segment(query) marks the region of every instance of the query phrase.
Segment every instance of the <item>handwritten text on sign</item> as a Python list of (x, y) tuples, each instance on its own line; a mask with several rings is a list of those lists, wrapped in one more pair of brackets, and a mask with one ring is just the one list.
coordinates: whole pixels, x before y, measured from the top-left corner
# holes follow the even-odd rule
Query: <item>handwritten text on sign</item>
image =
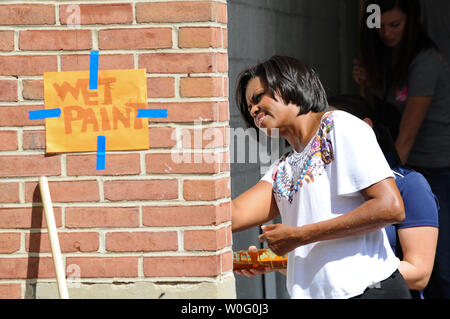
[(99, 70), (98, 90), (89, 90), (89, 71), (59, 72), (44, 72), (45, 109), (61, 108), (62, 112), (61, 118), (46, 118), (46, 151), (50, 153), (95, 151), (97, 147), (97, 136), (102, 135), (106, 137), (106, 150), (134, 150), (149, 149), (148, 119), (136, 117), (138, 109), (147, 109), (147, 90), (145, 70), (140, 69), (136, 70)]

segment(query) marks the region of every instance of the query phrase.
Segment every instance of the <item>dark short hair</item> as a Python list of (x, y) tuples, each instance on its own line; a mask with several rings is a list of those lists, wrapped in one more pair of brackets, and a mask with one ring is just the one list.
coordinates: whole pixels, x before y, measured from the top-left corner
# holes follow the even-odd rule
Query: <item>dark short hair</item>
[(327, 100), (330, 106), (342, 111), (352, 114), (362, 120), (368, 118), (372, 121), (374, 133), (382, 151), (385, 155), (390, 153), (399, 164), (400, 162), (393, 138), (388, 128), (376, 120), (375, 110), (372, 104), (365, 98), (357, 95), (346, 94), (331, 97)]
[(367, 99), (358, 95), (348, 94), (333, 96), (328, 99), (329, 105), (343, 111), (345, 111), (357, 117), (362, 120), (365, 118), (371, 118), (372, 122), (376, 122), (376, 118), (373, 106), (369, 103)]
[(299, 106), (299, 111), (298, 115), (305, 114), (311, 111), (318, 113), (327, 110), (328, 106), (325, 91), (317, 75), (310, 67), (300, 60), (292, 57), (275, 55), (268, 60), (255, 66), (248, 68), (241, 72), (237, 79), (236, 98), (236, 102), (242, 116), (246, 123), (247, 127), (256, 127), (253, 119), (250, 113), (246, 99), (246, 91), (248, 83), (255, 77), (259, 77), (267, 93), (274, 99), (278, 96), (287, 104), (292, 103)]

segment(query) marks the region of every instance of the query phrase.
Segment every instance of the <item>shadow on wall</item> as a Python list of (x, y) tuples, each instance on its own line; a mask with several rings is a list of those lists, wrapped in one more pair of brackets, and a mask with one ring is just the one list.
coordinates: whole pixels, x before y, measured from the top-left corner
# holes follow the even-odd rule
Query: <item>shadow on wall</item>
[[(28, 261), (27, 268), (26, 281), (25, 298), (30, 299), (36, 299), (36, 284), (39, 272), (39, 264), (40, 258), (39, 256), (41, 244), (42, 231), (44, 215), (44, 209), (41, 203), (41, 198), (40, 193), (39, 184), (37, 184), (33, 192), (32, 204), (31, 223), (31, 227), (29, 239), (28, 244)], [(39, 229), (39, 231), (34, 232), (33, 229)]]

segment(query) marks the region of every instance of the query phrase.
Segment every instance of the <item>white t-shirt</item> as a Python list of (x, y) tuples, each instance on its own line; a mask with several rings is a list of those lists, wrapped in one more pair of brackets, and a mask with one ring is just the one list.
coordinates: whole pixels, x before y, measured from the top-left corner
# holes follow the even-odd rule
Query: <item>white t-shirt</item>
[[(372, 129), (364, 122), (346, 112), (335, 111), (326, 113), (315, 136), (301, 153), (292, 151), (275, 162), (262, 179), (272, 184), (274, 195), (284, 224), (296, 227), (331, 219), (355, 209), (363, 203), (364, 199), (359, 191), (387, 178), (394, 176), (377, 142)], [(369, 233), (333, 240), (317, 242), (299, 247), (288, 254), (287, 288), (291, 298), (349, 298), (362, 294), (367, 287), (388, 278), (398, 267), (400, 262), (391, 249), (384, 228)]]

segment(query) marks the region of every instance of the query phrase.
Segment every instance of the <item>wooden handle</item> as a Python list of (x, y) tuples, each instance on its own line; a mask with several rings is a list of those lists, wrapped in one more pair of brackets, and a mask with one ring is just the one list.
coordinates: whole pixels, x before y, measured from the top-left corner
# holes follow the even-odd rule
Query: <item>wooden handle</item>
[(52, 205), (48, 183), (47, 178), (45, 177), (39, 177), (39, 183), (41, 196), (44, 207), (44, 209), (49, 237), (51, 246), (52, 253), (56, 276), (58, 288), (60, 299), (69, 299), (68, 289), (65, 278), (65, 271), (63, 266), (63, 262), (57, 233), (55, 220)]

